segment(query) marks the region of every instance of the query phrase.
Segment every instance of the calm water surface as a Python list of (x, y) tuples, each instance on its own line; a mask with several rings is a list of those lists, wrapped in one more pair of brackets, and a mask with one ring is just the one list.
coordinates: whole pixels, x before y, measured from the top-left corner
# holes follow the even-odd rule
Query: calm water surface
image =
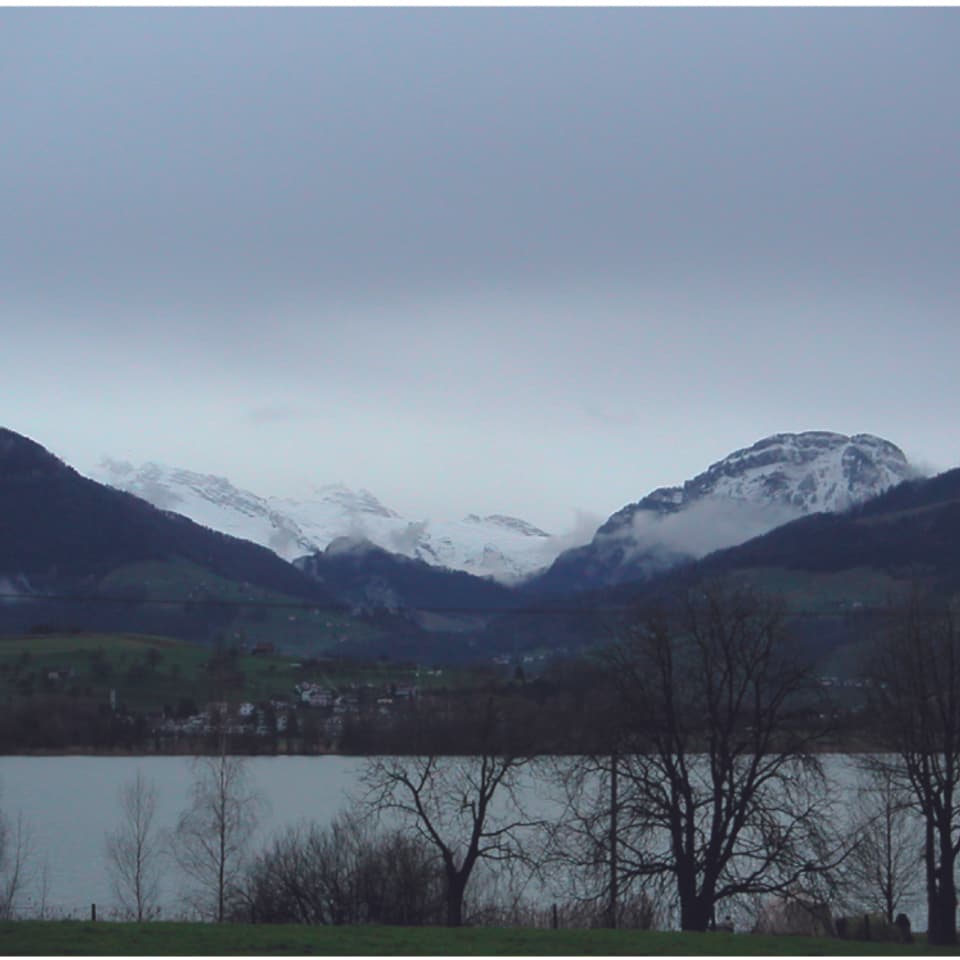
[[(0, 806), (11, 820), (21, 811), (32, 832), (36, 853), (48, 863), (47, 905), (56, 911), (88, 916), (91, 903), (97, 903), (99, 912), (108, 911), (113, 900), (104, 859), (104, 834), (117, 825), (119, 788), (134, 777), (138, 768), (158, 787), (157, 826), (172, 828), (187, 801), (193, 774), (191, 757), (16, 757), (0, 757)], [(307, 818), (325, 823), (348, 804), (348, 790), (357, 788), (357, 773), (363, 761), (357, 758), (325, 757), (258, 757), (248, 759), (251, 782), (266, 798), (266, 809), (254, 840), (254, 847), (278, 828)], [(174, 908), (174, 882), (164, 888), (165, 912)]]

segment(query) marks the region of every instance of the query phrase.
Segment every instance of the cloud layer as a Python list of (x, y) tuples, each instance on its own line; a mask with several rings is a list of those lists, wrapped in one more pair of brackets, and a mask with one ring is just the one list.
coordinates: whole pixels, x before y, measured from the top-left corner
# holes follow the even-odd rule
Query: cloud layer
[(960, 12), (953, 9), (371, 9), (9, 9), (0, 11), (0, 181), (0, 270), (4, 422), (84, 466), (108, 455), (179, 464), (281, 496), (304, 478), (371, 488), (407, 516), (510, 513), (557, 530), (575, 507), (606, 515), (652, 488), (681, 482), (730, 451), (777, 431), (812, 429), (877, 433), (945, 468), (960, 459), (957, 380), (960, 222), (958, 111)]

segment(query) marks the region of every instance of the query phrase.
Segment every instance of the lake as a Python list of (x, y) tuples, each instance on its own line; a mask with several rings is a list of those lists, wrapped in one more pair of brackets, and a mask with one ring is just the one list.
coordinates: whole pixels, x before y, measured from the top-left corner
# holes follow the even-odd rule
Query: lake
[[(46, 907), (55, 916), (89, 917), (91, 903), (97, 903), (100, 917), (109, 916), (114, 902), (105, 861), (105, 833), (116, 826), (119, 811), (118, 790), (139, 771), (155, 783), (159, 791), (156, 824), (162, 828), (171, 828), (187, 802), (193, 775), (193, 759), (188, 757), (17, 756), (0, 758), (0, 807), (11, 821), (21, 812), (31, 831), (36, 855), (47, 864)], [(361, 758), (336, 756), (306, 757), (249, 757), (250, 780), (267, 802), (254, 842), (255, 849), (277, 829), (306, 819), (325, 824), (350, 804), (350, 796), (359, 794), (358, 774), (365, 761)], [(842, 756), (826, 757), (825, 766), (831, 779), (842, 791), (852, 783), (853, 762)], [(163, 894), (163, 916), (177, 915), (175, 866), (170, 865)], [(924, 929), (925, 913), (920, 902), (909, 912), (915, 929)]]
[[(105, 863), (104, 834), (115, 827), (119, 811), (118, 792), (122, 785), (134, 777), (138, 768), (158, 786), (157, 826), (172, 827), (187, 802), (193, 774), (191, 757), (0, 757), (0, 807), (11, 821), (21, 811), (30, 828), (38, 854), (48, 862), (47, 905), (56, 912), (88, 917), (91, 903), (97, 903), (101, 914), (110, 909), (113, 899)], [(321, 757), (258, 757), (249, 759), (250, 780), (265, 797), (266, 808), (253, 843), (266, 839), (275, 829), (307, 818), (325, 823), (347, 804), (347, 791), (355, 786), (361, 759), (325, 755)], [(168, 911), (174, 903), (173, 891), (168, 889), (163, 897)]]

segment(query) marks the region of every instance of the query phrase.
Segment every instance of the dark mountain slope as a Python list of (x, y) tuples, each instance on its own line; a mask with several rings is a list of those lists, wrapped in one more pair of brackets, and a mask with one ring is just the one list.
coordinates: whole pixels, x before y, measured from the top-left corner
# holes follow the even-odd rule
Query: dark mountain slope
[(858, 567), (868, 567), (898, 577), (910, 577), (921, 571), (945, 583), (954, 583), (960, 576), (960, 468), (927, 480), (908, 481), (845, 513), (816, 515), (794, 521), (746, 543), (716, 553), (704, 559), (691, 570), (706, 574), (753, 567), (785, 567), (799, 570), (836, 571)]
[(209, 530), (180, 516), (161, 511), (142, 500), (84, 478), (35, 442), (6, 429), (0, 429), (0, 575), (26, 577), (35, 587), (98, 578), (120, 566), (151, 561), (186, 560), (209, 570), (226, 579), (242, 581), (287, 594), (327, 603), (333, 600), (330, 594), (264, 547)]
[[(354, 570), (345, 556), (323, 566), (324, 582), (305, 573), (264, 547), (208, 529), (181, 516), (161, 510), (136, 497), (84, 478), (35, 442), (8, 430), (0, 430), (0, 633), (55, 630), (145, 633), (172, 636), (200, 643), (272, 643), (279, 649), (304, 655), (401, 656), (430, 660), (469, 655), (462, 637), (424, 631), (408, 612), (410, 605), (505, 608), (512, 594), (505, 587), (464, 574), (441, 571), (379, 551)], [(374, 597), (386, 581), (402, 602), (395, 604), (356, 602)], [(373, 615), (353, 616), (352, 607)]]
[(450, 570), (386, 551), (369, 541), (341, 538), (332, 542), (325, 550), (293, 561), (298, 568), (322, 583), (332, 592), (352, 605), (367, 610), (423, 609), (478, 614), (502, 611), (518, 604), (515, 592), (495, 581), (477, 577), (461, 571)]
[(805, 649), (826, 658), (847, 645), (867, 643), (883, 625), (887, 602), (919, 580), (947, 594), (960, 591), (960, 468), (929, 479), (906, 481), (843, 513), (819, 513), (800, 518), (746, 542), (646, 578), (545, 601), (536, 613), (507, 613), (488, 629), (491, 645), (519, 650), (561, 646), (571, 649), (612, 641), (629, 610), (639, 604), (674, 595), (713, 578), (742, 577), (761, 590), (782, 595), (792, 613), (792, 630)]

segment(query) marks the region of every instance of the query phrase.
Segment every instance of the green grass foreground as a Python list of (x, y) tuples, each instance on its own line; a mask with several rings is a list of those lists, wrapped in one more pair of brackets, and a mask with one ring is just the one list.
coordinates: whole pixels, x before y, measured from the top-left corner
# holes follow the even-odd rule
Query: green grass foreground
[(927, 953), (925, 946), (798, 937), (718, 933), (701, 934), (623, 930), (552, 930), (521, 928), (474, 928), (349, 926), (329, 927), (158, 922), (141, 924), (130, 923), (63, 921), (18, 921), (0, 923), (0, 954), (5, 955), (336, 955), (856, 955)]

